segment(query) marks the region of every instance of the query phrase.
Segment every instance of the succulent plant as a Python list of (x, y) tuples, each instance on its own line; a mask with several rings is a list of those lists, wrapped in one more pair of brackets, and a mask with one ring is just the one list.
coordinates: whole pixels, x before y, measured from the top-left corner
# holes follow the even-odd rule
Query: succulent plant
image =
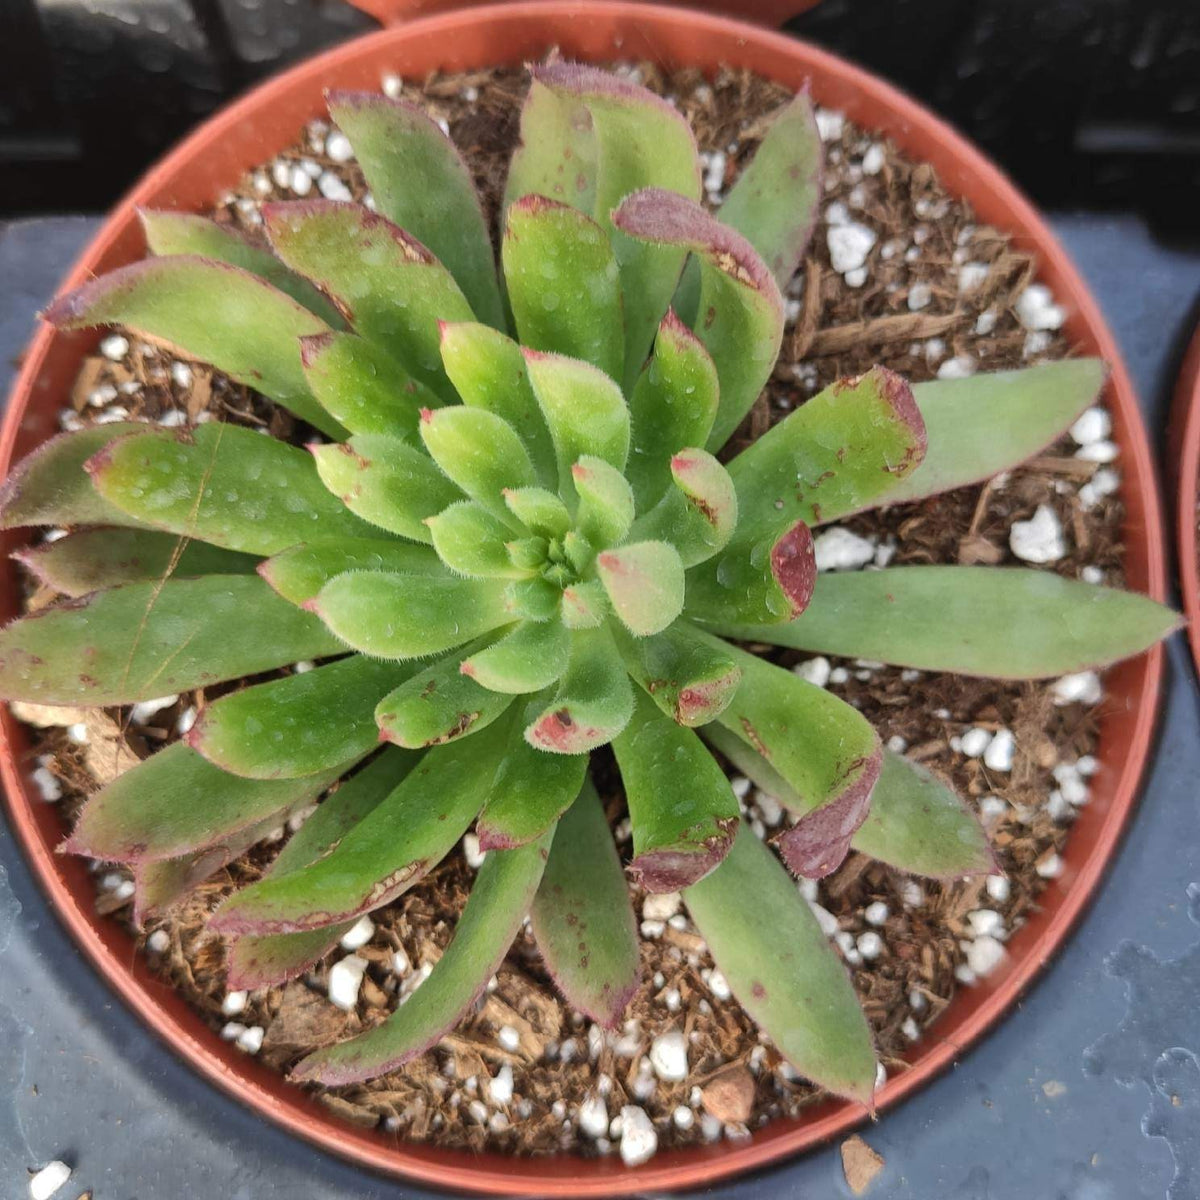
[(375, 95), (335, 92), (327, 99), (372, 188), (374, 207), (322, 200), (265, 205), (266, 248), (193, 214), (145, 212), (150, 256), (59, 298), (46, 316), (62, 329), (118, 324), (170, 345), (252, 386), (319, 432), (306, 449), (219, 421), (180, 431), (119, 422), (53, 438), (18, 466), (0, 496), (2, 526), (61, 525), (72, 532), (17, 556), (66, 599), (0, 632), (0, 696), (50, 704), (116, 705), (239, 680), (205, 705), (189, 735), (120, 776), (88, 800), (66, 849), (134, 866), (140, 915), (170, 903), (300, 808), (325, 797), (260, 880), (227, 898), (211, 919), (230, 939), (230, 986), (255, 987), (297, 976), (317, 961), (362, 914), (395, 900), (438, 863), (473, 824), (487, 854), (450, 946), (420, 990), (376, 1028), (303, 1059), (295, 1075), (336, 1085), (394, 1069), (430, 1046), (471, 1007), (526, 920), (565, 999), (607, 1027), (618, 1021), (640, 974), (630, 890), (588, 767), (591, 752), (612, 745), (633, 829), (630, 873), (647, 892), (678, 891), (740, 1002), (799, 1071), (835, 1093), (870, 1104), (876, 1073), (871, 1036), (846, 973), (784, 865), (745, 824), (719, 755), (780, 801), (791, 817), (776, 845), (790, 871), (813, 879), (834, 870), (852, 847), (905, 871), (946, 878), (995, 869), (982, 827), (940, 779), (892, 752), (852, 706), (745, 647), (789, 647), (997, 678), (1051, 677), (1138, 653), (1174, 626), (1175, 616), (1144, 597), (1029, 570), (931, 565), (817, 576), (811, 528), (877, 505), (913, 500), (991, 477), (1047, 446), (1097, 395), (1105, 371), (1094, 359), (912, 386), (882, 366), (824, 389), (735, 456), (720, 456), (773, 372), (785, 324), (781, 288), (797, 269), (820, 198), (820, 144), (806, 95), (781, 109), (718, 215), (702, 207), (697, 148), (686, 121), (666, 102), (610, 73), (565, 63), (533, 68), (495, 247), (467, 167), (449, 139), (420, 109)]

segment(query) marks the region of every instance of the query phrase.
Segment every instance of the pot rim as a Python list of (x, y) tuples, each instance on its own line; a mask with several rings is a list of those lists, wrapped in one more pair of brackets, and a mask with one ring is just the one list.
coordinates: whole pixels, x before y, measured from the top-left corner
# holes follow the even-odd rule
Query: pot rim
[(1172, 462), (1176, 492), (1176, 509), (1175, 513), (1180, 594), (1188, 624), (1187, 634), (1194, 666), (1200, 673), (1200, 557), (1197, 550), (1197, 507), (1200, 500), (1200, 324), (1198, 324), (1185, 353), (1176, 387), (1170, 431), (1173, 446)]
[[(519, 0), (421, 18), (352, 40), (268, 80), (200, 126), (148, 172), (123, 199), (63, 281), (64, 290), (139, 253), (138, 204), (177, 205), (176, 187), (190, 179), (191, 193), (215, 199), (224, 167), (234, 162), (226, 147), (262, 112), (281, 107), (297, 113), (289, 138), (319, 111), (320, 84), (370, 69), (422, 70), (434, 60), (448, 69), (519, 61), (553, 44), (583, 59), (656, 57), (708, 69), (720, 63), (749, 67), (796, 88), (811, 77), (816, 97), (934, 166), (950, 190), (969, 199), (979, 216), (1037, 255), (1040, 275), (1068, 308), (1067, 334), (1111, 366), (1107, 394), (1122, 455), (1127, 573), (1132, 587), (1164, 600), (1166, 573), (1161, 512), (1151, 457), (1131, 380), (1096, 303), (1066, 254), (1032, 206), (994, 165), (940, 119), (880, 78), (802, 41), (724, 17), (621, 0)], [(225, 1043), (170, 988), (154, 978), (123, 929), (94, 913), (89, 875), (79, 862), (55, 855), (62, 828), (56, 812), (32, 796), (20, 764), (27, 744), (6, 706), (0, 717), (0, 770), (10, 818), (52, 908), (105, 980), (159, 1036), (211, 1083), (283, 1127), (343, 1159), (458, 1193), (612, 1196), (700, 1186), (768, 1164), (851, 1131), (868, 1117), (862, 1106), (826, 1100), (798, 1119), (773, 1121), (749, 1140), (661, 1153), (640, 1168), (566, 1154), (540, 1159), (444, 1150), (349, 1126), (284, 1078)], [(1163, 650), (1158, 646), (1109, 672), (1111, 707), (1101, 722), (1101, 769), (1093, 801), (1079, 816), (1065, 854), (1066, 870), (1042, 892), (1042, 908), (1010, 942), (1009, 966), (959, 994), (940, 1021), (913, 1050), (910, 1069), (889, 1079), (875, 1100), (884, 1109), (933, 1079), (1004, 1015), (1060, 947), (1095, 892), (1132, 810), (1150, 750), (1162, 680)], [(45, 377), (55, 366), (65, 379), (100, 335), (63, 335), (43, 325), (33, 339), (0, 432), (0, 476), (54, 424), (62, 389)], [(12, 568), (0, 601), (15, 612)], [(289, 143), (281, 142), (240, 165), (251, 168)], [(37, 415), (53, 403), (48, 421)]]

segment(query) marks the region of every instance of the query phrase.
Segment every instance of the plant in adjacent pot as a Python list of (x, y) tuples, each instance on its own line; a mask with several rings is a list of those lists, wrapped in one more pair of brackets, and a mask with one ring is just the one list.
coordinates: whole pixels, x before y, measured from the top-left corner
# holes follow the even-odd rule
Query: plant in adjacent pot
[[(287, 814), (326, 797), (259, 880), (224, 901), (211, 923), (230, 938), (230, 986), (255, 987), (295, 977), (323, 956), (358, 918), (409, 890), (474, 826), (486, 856), (451, 943), (422, 987), (373, 1029), (305, 1057), (295, 1077), (335, 1085), (393, 1070), (429, 1047), (471, 1009), (528, 915), (546, 966), (569, 1003), (607, 1027), (619, 1022), (640, 970), (625, 868), (646, 892), (678, 891), (737, 999), (796, 1069), (829, 1091), (870, 1105), (877, 1073), (871, 1035), (845, 971), (788, 872), (813, 880), (833, 872), (852, 849), (912, 873), (948, 879), (994, 869), (983, 828), (939, 778), (888, 749), (855, 707), (770, 661), (774, 646), (861, 657), (916, 668), (1009, 679), (1059, 676), (1140, 653), (1175, 626), (1175, 615), (1145, 597), (1027, 569), (915, 565), (817, 577), (811, 528), (868, 508), (930, 496), (1007, 470), (1046, 446), (1096, 398), (1105, 369), (1087, 358), (912, 387), (882, 366), (825, 389), (735, 456), (721, 455), (774, 369), (785, 322), (780, 288), (800, 262), (820, 197), (820, 143), (805, 95), (783, 108), (716, 216), (704, 209), (694, 136), (673, 107), (622, 78), (562, 62), (535, 69), (507, 182), (497, 265), (484, 213), (454, 145), (420, 109), (372, 94), (331, 93), (330, 115), (352, 143), (378, 210), (331, 200), (268, 204), (263, 213), (269, 251), (197, 216), (144, 213), (152, 256), (62, 297), (46, 315), (61, 328), (117, 324), (183, 350), (262, 392), (322, 434), (304, 449), (219, 421), (183, 433), (117, 422), (54, 438), (15, 469), (0, 498), (2, 524), (67, 526), (69, 535), (22, 553), (22, 561), (66, 599), (0, 632), (0, 695), (47, 705), (114, 705), (246, 679), (207, 705), (186, 738), (124, 773), (87, 802), (66, 849), (134, 866), (140, 912), (163, 904), (258, 841)], [(632, 823), (633, 860), (623, 869), (589, 770), (591, 754), (611, 745)], [(772, 851), (743, 821), (722, 758), (779, 801), (791, 816)]]

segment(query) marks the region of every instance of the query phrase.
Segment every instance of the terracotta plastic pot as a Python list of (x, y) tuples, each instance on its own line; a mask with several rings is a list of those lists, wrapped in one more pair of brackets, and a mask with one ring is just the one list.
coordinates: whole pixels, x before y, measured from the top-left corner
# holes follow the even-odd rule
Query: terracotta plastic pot
[[(1112, 368), (1107, 392), (1122, 453), (1128, 586), (1162, 600), (1165, 589), (1163, 535), (1151, 461), (1131, 382), (1095, 301), (1036, 211), (988, 161), (937, 118), (877, 78), (811, 46), (728, 18), (619, 2), (544, 0), (429, 16), (353, 41), (274, 78), (209, 121), (152, 170), (118, 207), (62, 286), (66, 288), (143, 255), (135, 206), (202, 209), (249, 169), (285, 149), (306, 121), (323, 113), (323, 88), (376, 88), (385, 69), (419, 77), (432, 70), (520, 64), (557, 45), (566, 56), (587, 60), (642, 59), (712, 70), (723, 64), (751, 69), (793, 89), (809, 84), (818, 101), (895, 140), (908, 154), (932, 164), (949, 188), (969, 200), (982, 221), (1012, 234), (1018, 247), (1037, 256), (1042, 276), (1069, 311), (1066, 333), (1084, 352), (1102, 356)], [(11, 819), (56, 911), (111, 986), (193, 1067), (254, 1110), (329, 1151), (370, 1167), (463, 1193), (609, 1196), (698, 1186), (772, 1162), (850, 1130), (865, 1118), (863, 1108), (833, 1101), (814, 1106), (800, 1120), (778, 1120), (746, 1141), (664, 1153), (632, 1172), (611, 1158), (587, 1161), (567, 1156), (538, 1160), (451, 1152), (344, 1125), (304, 1092), (219, 1039), (171, 989), (156, 981), (122, 929), (95, 914), (93, 880), (83, 861), (54, 854), (65, 830), (56, 808), (38, 800), (28, 785), (26, 736), (5, 710), (0, 733), (0, 766)], [(885, 1110), (951, 1064), (1010, 1008), (1065, 939), (1100, 880), (1131, 811), (1150, 748), (1162, 670), (1162, 652), (1157, 649), (1110, 672), (1092, 802), (1080, 812), (1065, 852), (1065, 870), (1044, 891), (1039, 908), (1010, 942), (1007, 964), (976, 987), (963, 989), (937, 1025), (911, 1050), (909, 1070), (893, 1075), (877, 1098)], [(0, 473), (52, 433), (81, 360), (99, 335), (57, 333), (44, 326), (34, 341), (10, 403), (0, 442)], [(11, 617), (20, 605), (14, 569), (4, 561), (0, 616)]]
[(1175, 514), (1180, 587), (1192, 656), (1196, 669), (1200, 673), (1200, 557), (1197, 552), (1198, 478), (1200, 474), (1200, 325), (1198, 325), (1184, 358), (1175, 396), (1170, 427), (1170, 454), (1177, 508)]

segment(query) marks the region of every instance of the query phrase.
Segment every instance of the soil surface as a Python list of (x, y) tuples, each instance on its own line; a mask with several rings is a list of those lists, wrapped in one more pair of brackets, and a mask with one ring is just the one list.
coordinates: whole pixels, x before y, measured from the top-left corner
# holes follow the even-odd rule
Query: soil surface
[[(530, 1154), (615, 1151), (623, 1105), (639, 1106), (653, 1122), (660, 1147), (743, 1136), (779, 1114), (796, 1114), (818, 1094), (789, 1068), (743, 1013), (675, 898), (637, 896), (644, 977), (622, 1030), (607, 1034), (561, 1004), (525, 931), (472, 1016), (431, 1051), (403, 1070), (365, 1084), (322, 1092), (321, 1099), (347, 1121), (438, 1144)], [(1055, 875), (1076, 807), (1087, 802), (1101, 683), (1091, 675), (1051, 683), (1007, 684), (773, 651), (777, 658), (861, 708), (889, 745), (945, 775), (981, 813), (1006, 876), (948, 884), (915, 880), (856, 854), (820, 885), (801, 883), (850, 969), (873, 1028), (885, 1073), (903, 1072), (905, 1056), (962, 988), (1004, 963), (1004, 942), (1034, 908), (1045, 881)], [(831, 381), (881, 363), (916, 381), (1013, 367), (1070, 355), (1054, 300), (1035, 286), (1036, 264), (944, 190), (932, 170), (831, 112), (818, 114), (827, 160), (823, 209), (805, 263), (788, 289), (789, 321), (779, 366), (737, 439), (751, 440)], [(150, 917), (137, 938), (152, 962), (208, 1021), (242, 1048), (285, 1070), (305, 1052), (377, 1023), (421, 981), (449, 942), (479, 860), (472, 838), (400, 901), (372, 914), (365, 944), (337, 950), (305, 978), (280, 988), (230, 996), (224, 986), (224, 944), (204, 923), (222, 897), (262, 873), (288, 834), (284, 829), (204, 883), (177, 909)], [(890, 563), (1015, 563), (1013, 525), (1037, 517), (1062, 541), (1046, 569), (1096, 582), (1122, 582), (1118, 478), (1103, 409), (1034, 461), (987, 485), (862, 516), (817, 532), (821, 565), (860, 567)], [(175, 427), (213, 419), (259, 426), (292, 441), (307, 435), (290, 416), (220, 374), (117, 331), (85, 365), (61, 421), (65, 428), (131, 417)], [(213, 690), (103, 713), (40, 714), (37, 785), (70, 814), (87, 792), (189, 727)], [(715, 204), (753, 151), (769, 115), (789, 97), (784, 90), (744, 73), (663, 75), (646, 65), (627, 69), (688, 114), (704, 154), (708, 199)], [(380, 87), (424, 102), (448, 124), (494, 214), (525, 88), (521, 74), (501, 70), (408, 82), (386, 75)], [(364, 197), (364, 183), (340, 135), (318, 121), (305, 129), (293, 149), (249, 176), (218, 207), (217, 216), (257, 235), (261, 201), (310, 194)], [(367, 963), (356, 1002), (347, 1012), (327, 1000), (331, 968), (352, 953)], [(98, 906), (131, 924), (131, 886), (121, 869), (97, 866)], [(680, 1082), (658, 1078), (649, 1054), (656, 1038), (683, 1033), (689, 1070)], [(611, 760), (599, 753), (595, 769), (623, 852), (631, 852), (623, 799)], [(862, 226), (872, 237), (861, 265), (834, 270), (829, 243), (846, 226)], [(755, 830), (767, 834), (784, 819), (777, 802), (733, 780)], [(33, 589), (34, 608), (53, 598)]]

